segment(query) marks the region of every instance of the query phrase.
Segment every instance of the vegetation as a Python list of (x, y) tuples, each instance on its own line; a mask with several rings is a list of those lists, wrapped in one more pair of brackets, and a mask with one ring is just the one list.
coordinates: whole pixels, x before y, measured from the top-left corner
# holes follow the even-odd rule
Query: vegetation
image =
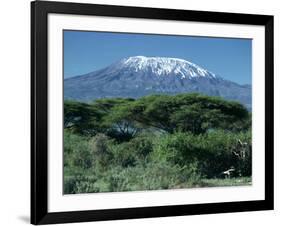
[(211, 97), (198, 94), (180, 94), (175, 96), (161, 95), (146, 96), (136, 100), (128, 98), (99, 99), (91, 103), (83, 103), (72, 101), (64, 101), (64, 190), (66, 194), (80, 193), (149, 190), (212, 186), (247, 185), (251, 183), (251, 115), (241, 104), (216, 97)]

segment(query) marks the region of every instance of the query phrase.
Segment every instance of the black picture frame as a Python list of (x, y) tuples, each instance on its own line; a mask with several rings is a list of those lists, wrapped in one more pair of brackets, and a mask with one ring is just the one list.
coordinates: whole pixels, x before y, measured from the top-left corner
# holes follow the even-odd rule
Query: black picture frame
[[(215, 12), (165, 9), (120, 6), (54, 2), (36, 1), (31, 3), (31, 224), (44, 224), (78, 222), (107, 220), (141, 218), (173, 216), (199, 214), (204, 214), (249, 211), (266, 210), (272, 210), (274, 207), (273, 140), (273, 89), (274, 85), (273, 78), (273, 16)], [(233, 24), (263, 25), (265, 29), (265, 147), (265, 200), (233, 202), (179, 205), (150, 207), (79, 211), (48, 213), (48, 206), (48, 142), (48, 79), (47, 72), (48, 68), (47, 47), (47, 41), (48, 37), (47, 33), (48, 21), (47, 16), (51, 13), (64, 14), (87, 15), (139, 18), (186, 21), (192, 21)]]

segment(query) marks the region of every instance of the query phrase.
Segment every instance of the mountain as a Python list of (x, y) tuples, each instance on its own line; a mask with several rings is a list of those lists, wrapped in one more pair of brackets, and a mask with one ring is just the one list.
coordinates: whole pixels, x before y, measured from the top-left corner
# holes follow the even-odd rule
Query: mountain
[(191, 62), (182, 59), (162, 57), (155, 57), (135, 56), (133, 57), (125, 58), (102, 69), (82, 75), (64, 79), (64, 98), (82, 101), (88, 101), (100, 98), (113, 97), (128, 97), (137, 98), (151, 94), (171, 94), (197, 92), (213, 96), (220, 96), (229, 100), (236, 100), (243, 104), (249, 109), (251, 109), (251, 85), (241, 85), (223, 78)]

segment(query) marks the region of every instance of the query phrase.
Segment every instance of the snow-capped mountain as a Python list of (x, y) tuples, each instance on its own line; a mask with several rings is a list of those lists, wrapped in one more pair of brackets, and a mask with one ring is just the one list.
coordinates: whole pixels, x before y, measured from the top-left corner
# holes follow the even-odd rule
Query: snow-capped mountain
[(162, 93), (167, 94), (173, 94), (191, 92), (197, 92), (214, 96), (220, 96), (232, 100), (236, 100), (244, 104), (247, 108), (251, 108), (251, 85), (242, 85), (226, 80), (219, 76), (193, 63), (183, 59), (162, 57), (132, 56), (134, 57), (125, 58), (100, 70), (83, 75), (73, 77), (64, 80), (64, 95), (65, 99), (73, 99), (83, 101), (88, 101), (100, 98), (111, 97), (128, 97), (137, 98), (145, 95)]
[(120, 67), (124, 69), (129, 71), (133, 71), (137, 72), (140, 71), (153, 74), (159, 76), (175, 75), (180, 76), (181, 79), (188, 78), (192, 78), (200, 76), (211, 78), (217, 78), (214, 74), (192, 63), (182, 59), (176, 58), (154, 57), (134, 56), (136, 57), (131, 57), (123, 59), (120, 63)]

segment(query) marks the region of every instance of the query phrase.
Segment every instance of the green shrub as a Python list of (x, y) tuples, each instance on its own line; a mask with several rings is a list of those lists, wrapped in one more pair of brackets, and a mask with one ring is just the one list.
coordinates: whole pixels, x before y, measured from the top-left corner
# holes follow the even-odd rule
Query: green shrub
[(79, 167), (85, 169), (86, 169), (91, 167), (93, 162), (92, 160), (92, 156), (89, 148), (88, 141), (87, 139), (82, 136), (76, 135), (71, 133), (67, 131), (65, 131), (64, 136), (64, 165), (67, 166)]
[(93, 161), (101, 167), (105, 169), (106, 168), (109, 166), (111, 161), (113, 157), (111, 152), (109, 148), (109, 146), (111, 143), (111, 142), (110, 138), (103, 134), (97, 134), (97, 135), (90, 139), (89, 143), (91, 158), (92, 156), (92, 161)]
[(125, 167), (130, 167), (134, 166), (139, 162), (145, 161), (147, 157), (153, 150), (153, 143), (152, 141), (153, 137), (150, 137), (145, 135), (141, 135), (134, 138), (127, 142), (120, 143), (114, 142), (116, 143), (111, 143), (110, 148), (113, 155), (113, 160), (115, 165)]
[(64, 190), (65, 194), (97, 192), (108, 192), (181, 188), (204, 186), (220, 184), (235, 184), (235, 178), (228, 178), (225, 183), (221, 181), (225, 176), (222, 172), (233, 168), (234, 172), (231, 177), (245, 177), (248, 181), (252, 173), (251, 126), (251, 116), (243, 106), (235, 102), (230, 102), (217, 98), (209, 97), (197, 94), (182, 94), (174, 96), (158, 95), (144, 97), (136, 100), (119, 98), (99, 100), (89, 104), (70, 102), (65, 103), (64, 158)]
[[(251, 136), (249, 132), (241, 133), (235, 133), (223, 131), (214, 131), (201, 135), (194, 135), (190, 133), (183, 133), (179, 132), (174, 134), (167, 134), (159, 139), (155, 142), (154, 152), (152, 154), (152, 159), (166, 161), (183, 166), (188, 165), (194, 162), (198, 162), (198, 167), (201, 174), (209, 177), (219, 177), (222, 172), (234, 167), (236, 173), (240, 176), (247, 176), (251, 175)], [(243, 154), (244, 151), (244, 157), (237, 157), (235, 153)], [(244, 143), (241, 147), (240, 143)]]
[(172, 165), (168, 163), (164, 162), (151, 162), (143, 165), (139, 164), (133, 167), (121, 168), (123, 167), (116, 167), (107, 172), (104, 179), (109, 185), (109, 190), (113, 192), (116, 191), (125, 191), (148, 190), (154, 190), (176, 188), (182, 188), (177, 186), (185, 183), (186, 187), (190, 186), (191, 187), (195, 184), (200, 180), (200, 176), (196, 173), (196, 166), (194, 166), (183, 168), (177, 165)]

